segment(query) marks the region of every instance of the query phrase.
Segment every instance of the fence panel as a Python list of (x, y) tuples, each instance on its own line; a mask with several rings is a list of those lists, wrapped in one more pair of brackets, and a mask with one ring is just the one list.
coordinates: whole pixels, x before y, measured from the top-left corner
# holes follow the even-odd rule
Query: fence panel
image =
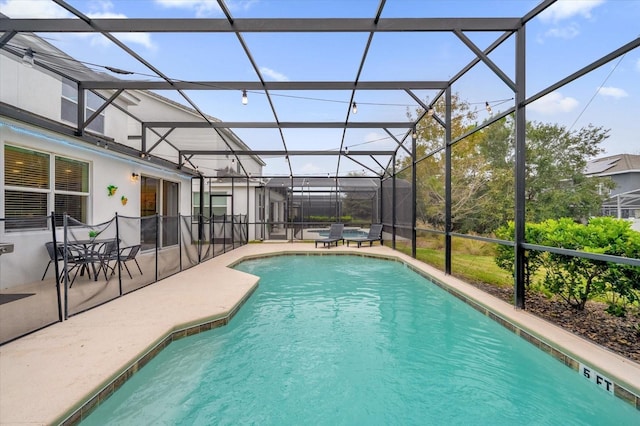
[(58, 243), (58, 248), (61, 252), (63, 259), (63, 269), (60, 280), (65, 284), (64, 300), (65, 312), (70, 316), (102, 304), (120, 296), (120, 289), (118, 279), (113, 279), (111, 265), (108, 261), (109, 254), (117, 252), (117, 228), (115, 218), (102, 224), (90, 225), (83, 223), (65, 215), (63, 241)]
[(179, 216), (164, 216), (160, 217), (161, 237), (159, 242), (158, 259), (158, 279), (162, 279), (172, 275), (180, 271), (180, 251)]
[(248, 239), (247, 215), (220, 215), (209, 219), (203, 218), (201, 235), (197, 216), (162, 217), (158, 215), (143, 217), (116, 216), (107, 222), (94, 225), (83, 223), (64, 214), (55, 219), (61, 226), (53, 232), (53, 216), (41, 217), (0, 219), (0, 230), (3, 240), (0, 245), (0, 344), (7, 342), (107, 302), (247, 243)]
[(120, 265), (116, 267), (115, 272), (121, 280), (123, 294), (139, 289), (156, 281), (156, 270), (157, 266), (155, 238), (150, 237), (157, 235), (158, 225), (158, 216), (133, 217), (118, 216), (118, 226), (120, 241)]
[(181, 216), (180, 219), (181, 247), (181, 270), (189, 269), (199, 263), (199, 256), (200, 244), (198, 236), (198, 216)]
[[(56, 259), (51, 228), (51, 216), (40, 217), (0, 219), (0, 232), (3, 236), (0, 242), (0, 345), (29, 333), (60, 321), (62, 317), (59, 284), (56, 278), (56, 266), (61, 264), (60, 257)], [(29, 229), (28, 234), (22, 231)], [(51, 250), (50, 257), (48, 246)]]

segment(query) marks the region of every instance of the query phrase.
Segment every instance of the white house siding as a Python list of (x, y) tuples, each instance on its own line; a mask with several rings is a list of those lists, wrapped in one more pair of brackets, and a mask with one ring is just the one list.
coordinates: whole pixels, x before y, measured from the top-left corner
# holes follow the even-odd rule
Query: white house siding
[[(15, 122), (2, 118), (0, 122), (0, 147), (4, 156), (4, 144), (23, 147), (34, 150), (89, 162), (90, 166), (89, 193), (87, 220), (88, 224), (98, 224), (112, 219), (116, 214), (134, 217), (140, 216), (140, 183), (131, 181), (131, 173), (155, 177), (176, 182), (180, 185), (179, 212), (188, 216), (191, 207), (190, 192), (191, 181), (190, 176), (158, 168), (143, 162), (121, 157), (107, 149), (88, 147), (81, 142), (20, 123)], [(21, 283), (39, 280), (48, 260), (44, 242), (51, 240), (51, 230), (31, 230), (6, 232), (0, 228), (0, 241), (15, 243), (15, 252), (1, 258), (2, 269), (0, 275), (2, 282), (0, 287), (7, 288), (13, 283)], [(4, 160), (1, 168), (2, 187), (0, 193), (1, 217), (4, 217)], [(114, 185), (118, 187), (116, 196), (108, 197), (107, 185)], [(122, 205), (121, 198), (124, 194), (128, 200), (127, 205)], [(63, 236), (59, 230), (58, 236), (61, 240)], [(27, 263), (25, 259), (34, 259)]]
[(4, 102), (39, 115), (55, 120), (60, 120), (61, 109), (60, 104), (62, 89), (60, 78), (46, 72), (36, 67), (29, 67), (13, 57), (8, 57), (6, 53), (0, 55), (0, 68), (1, 72), (0, 83), (0, 99)]
[[(165, 169), (145, 160), (117, 154), (102, 143), (98, 145), (91, 145), (79, 139), (62, 135), (0, 116), (0, 145), (2, 164), (0, 175), (0, 217), (5, 217), (4, 145), (8, 144), (88, 162), (90, 171), (87, 219), (88, 224), (97, 224), (110, 220), (116, 214), (134, 217), (140, 217), (140, 181), (132, 182), (131, 173), (179, 183), (179, 214), (191, 215), (191, 176), (176, 169)], [(61, 123), (62, 78), (37, 66), (29, 67), (21, 63), (21, 58), (2, 52), (0, 56), (0, 101), (42, 117)], [(20, 284), (39, 280), (49, 259), (43, 242), (51, 240), (50, 230), (30, 230), (6, 232), (0, 225), (0, 241), (15, 243), (15, 252), (0, 257), (0, 288), (7, 288)], [(201, 117), (190, 109), (154, 94), (143, 91), (131, 91), (120, 95), (114, 103), (145, 121), (202, 121)], [(104, 138), (140, 150), (141, 123), (110, 104), (104, 111)], [(182, 149), (228, 149), (226, 145), (213, 129), (178, 129), (167, 138)], [(249, 214), (249, 221), (255, 221), (255, 189), (251, 187), (249, 207), (246, 200), (246, 186), (237, 185), (235, 195), (234, 214)], [(205, 158), (201, 164), (204, 174), (216, 176), (215, 170), (229, 167), (231, 159), (221, 156), (215, 159)], [(152, 155), (177, 163), (178, 155), (176, 149), (163, 142), (153, 149)], [(260, 160), (243, 156), (242, 161), (248, 173), (260, 174), (262, 167)], [(229, 141), (235, 150), (248, 148), (233, 135), (229, 135)], [(147, 149), (154, 145), (159, 137), (148, 131)], [(119, 187), (115, 197), (109, 197), (106, 190), (110, 184)], [(123, 206), (120, 200), (125, 195), (129, 201)], [(53, 210), (50, 197), (49, 210)], [(168, 129), (159, 132), (163, 135)]]

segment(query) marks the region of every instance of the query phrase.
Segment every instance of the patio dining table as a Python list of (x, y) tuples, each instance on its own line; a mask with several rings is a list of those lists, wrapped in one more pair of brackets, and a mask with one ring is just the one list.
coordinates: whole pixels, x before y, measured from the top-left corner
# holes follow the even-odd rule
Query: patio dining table
[[(68, 277), (73, 269), (77, 269), (71, 280), (70, 287), (73, 283), (78, 273), (83, 277), (85, 270), (90, 279), (92, 271), (95, 282), (97, 281), (99, 272), (103, 267), (103, 261), (107, 245), (116, 241), (116, 238), (108, 239), (92, 239), (68, 241), (66, 244), (67, 256), (67, 271), (65, 271)], [(65, 246), (65, 242), (58, 242), (58, 247), (62, 255), (64, 255)]]

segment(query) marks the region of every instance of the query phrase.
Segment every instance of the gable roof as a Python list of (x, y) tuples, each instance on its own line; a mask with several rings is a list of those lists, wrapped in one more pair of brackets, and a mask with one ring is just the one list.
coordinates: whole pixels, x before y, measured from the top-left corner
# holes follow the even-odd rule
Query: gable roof
[(636, 172), (640, 174), (640, 155), (626, 154), (619, 154), (616, 155), (605, 157), (588, 162), (585, 171), (585, 175), (594, 176), (604, 176)]

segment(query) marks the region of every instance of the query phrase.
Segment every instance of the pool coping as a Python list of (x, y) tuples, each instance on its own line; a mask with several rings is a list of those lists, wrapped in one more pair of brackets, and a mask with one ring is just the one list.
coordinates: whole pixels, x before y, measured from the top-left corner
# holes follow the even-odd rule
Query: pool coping
[(83, 418), (87, 416), (116, 391), (139, 370), (154, 358), (172, 342), (226, 325), (227, 325), (258, 287), (257, 282), (231, 310), (224, 314), (216, 315), (206, 319), (196, 321), (191, 324), (185, 324), (178, 326), (145, 349), (141, 355), (127, 366), (108, 379), (105, 383), (98, 385), (97, 390), (91, 393), (89, 397), (85, 398), (58, 419), (53, 423), (63, 426), (77, 425)]
[[(582, 363), (614, 380), (616, 396), (640, 409), (640, 365), (492, 296), (465, 282), (386, 246), (316, 248), (306, 243), (283, 243), (279, 244), (252, 244), (241, 247), (119, 299), (0, 347), (0, 424), (75, 424), (85, 416), (172, 341), (227, 324), (258, 287), (259, 278), (231, 268), (242, 260), (284, 255), (356, 255), (400, 262), (557, 359), (576, 371)], [(131, 314), (131, 306), (135, 306), (136, 319), (146, 323), (153, 322), (153, 327), (134, 327), (121, 321), (105, 327), (104, 321)], [(175, 302), (177, 293), (185, 299)], [(166, 310), (173, 307), (180, 315)], [(64, 372), (51, 372), (52, 367)], [(94, 374), (94, 370), (102, 370), (100, 375)], [(148, 319), (154, 315), (163, 317)], [(73, 355), (72, 362), (66, 359)], [(112, 351), (107, 354), (98, 351)]]

